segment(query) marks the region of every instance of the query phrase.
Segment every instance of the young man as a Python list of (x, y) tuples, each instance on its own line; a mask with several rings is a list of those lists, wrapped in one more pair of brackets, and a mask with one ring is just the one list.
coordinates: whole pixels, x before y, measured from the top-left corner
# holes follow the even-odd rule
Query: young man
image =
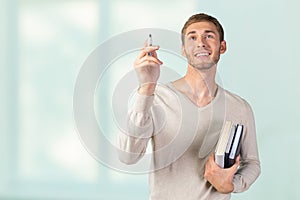
[[(144, 154), (149, 140), (151, 139), (153, 148), (153, 172), (149, 174), (150, 194), (150, 200), (166, 199), (175, 200), (230, 199), (230, 192), (242, 192), (248, 189), (260, 174), (260, 163), (258, 155), (254, 118), (250, 105), (243, 99), (236, 95), (229, 92), (217, 85), (215, 78), (218, 63), (221, 54), (226, 52), (226, 43), (224, 39), (224, 32), (220, 23), (214, 17), (204, 14), (197, 14), (190, 17), (182, 29), (182, 53), (187, 59), (188, 63), (186, 75), (178, 80), (163, 86), (157, 84), (162, 63), (158, 58), (156, 52), (160, 46), (149, 46), (142, 49), (134, 64), (140, 83), (135, 103), (129, 113), (128, 120), (128, 133), (118, 135), (119, 157), (122, 162), (129, 164), (135, 164)], [(225, 169), (220, 168), (214, 161), (214, 152), (222, 126), (225, 121), (244, 124), (244, 130), (241, 145), (241, 153), (232, 167)]]

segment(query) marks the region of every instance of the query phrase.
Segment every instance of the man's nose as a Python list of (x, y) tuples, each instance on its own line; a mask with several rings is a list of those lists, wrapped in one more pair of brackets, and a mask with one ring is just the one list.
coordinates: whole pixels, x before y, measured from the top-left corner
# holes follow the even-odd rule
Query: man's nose
[(205, 47), (206, 45), (205, 39), (202, 37), (198, 37), (197, 40), (197, 47)]

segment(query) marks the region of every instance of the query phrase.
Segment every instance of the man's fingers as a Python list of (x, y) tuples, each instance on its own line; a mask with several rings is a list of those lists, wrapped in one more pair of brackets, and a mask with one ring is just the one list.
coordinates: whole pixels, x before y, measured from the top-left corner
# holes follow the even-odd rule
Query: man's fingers
[(141, 58), (147, 55), (151, 52), (154, 53), (155, 57), (157, 56), (156, 52), (154, 52), (160, 48), (159, 46), (147, 46), (143, 48), (140, 52), (138, 56), (138, 58)]
[(240, 163), (240, 155), (238, 155), (235, 161), (235, 163), (238, 167)]
[(235, 159), (235, 164), (229, 169), (232, 169), (235, 173), (238, 167), (239, 167), (240, 161), (240, 156), (237, 156), (236, 161)]
[(137, 64), (146, 63), (154, 62), (155, 63), (159, 65), (163, 64), (162, 63), (160, 60), (154, 57), (150, 56), (146, 56), (142, 58), (137, 60)]
[(142, 63), (149, 64), (152, 62), (158, 64), (158, 65), (162, 65), (164, 63), (157, 58), (152, 56), (145, 56), (141, 58), (136, 60), (136, 64), (138, 65)]

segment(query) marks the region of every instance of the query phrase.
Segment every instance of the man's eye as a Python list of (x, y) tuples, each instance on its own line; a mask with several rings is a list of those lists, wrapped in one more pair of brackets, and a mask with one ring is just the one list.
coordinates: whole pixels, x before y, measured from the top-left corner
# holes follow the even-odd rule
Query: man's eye
[(191, 36), (190, 39), (191, 40), (195, 41), (196, 39), (196, 37), (195, 36)]
[(212, 35), (206, 35), (206, 38), (214, 38), (214, 36)]

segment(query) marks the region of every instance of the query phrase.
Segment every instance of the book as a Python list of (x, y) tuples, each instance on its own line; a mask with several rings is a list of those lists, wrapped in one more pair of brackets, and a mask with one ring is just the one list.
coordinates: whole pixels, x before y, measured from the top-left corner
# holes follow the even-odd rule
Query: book
[(226, 149), (227, 145), (227, 141), (229, 140), (230, 134), (232, 127), (233, 123), (229, 121), (225, 121), (225, 122), (221, 130), (221, 131), (217, 145), (215, 152), (215, 162), (222, 168), (226, 167), (225, 166), (225, 155), (224, 153)]
[(216, 147), (215, 154), (215, 161), (219, 167), (224, 168), (228, 168), (232, 166), (235, 162), (236, 157), (238, 156), (240, 151), (241, 145), (240, 146), (243, 130), (243, 125), (239, 124), (236, 125), (229, 121), (226, 121), (222, 127), (218, 142)]
[(230, 150), (232, 146), (232, 144), (235, 134), (236, 129), (236, 125), (232, 124), (231, 131), (230, 129), (230, 134), (228, 139), (225, 151), (224, 166), (224, 168), (228, 168), (229, 166), (229, 161), (228, 163), (229, 158)]
[(241, 141), (243, 133), (243, 125), (239, 124), (238, 123), (236, 130), (232, 144), (229, 154), (228, 161), (227, 159), (228, 165), (225, 165), (226, 168), (231, 167), (235, 162), (237, 156), (239, 155), (241, 146)]

